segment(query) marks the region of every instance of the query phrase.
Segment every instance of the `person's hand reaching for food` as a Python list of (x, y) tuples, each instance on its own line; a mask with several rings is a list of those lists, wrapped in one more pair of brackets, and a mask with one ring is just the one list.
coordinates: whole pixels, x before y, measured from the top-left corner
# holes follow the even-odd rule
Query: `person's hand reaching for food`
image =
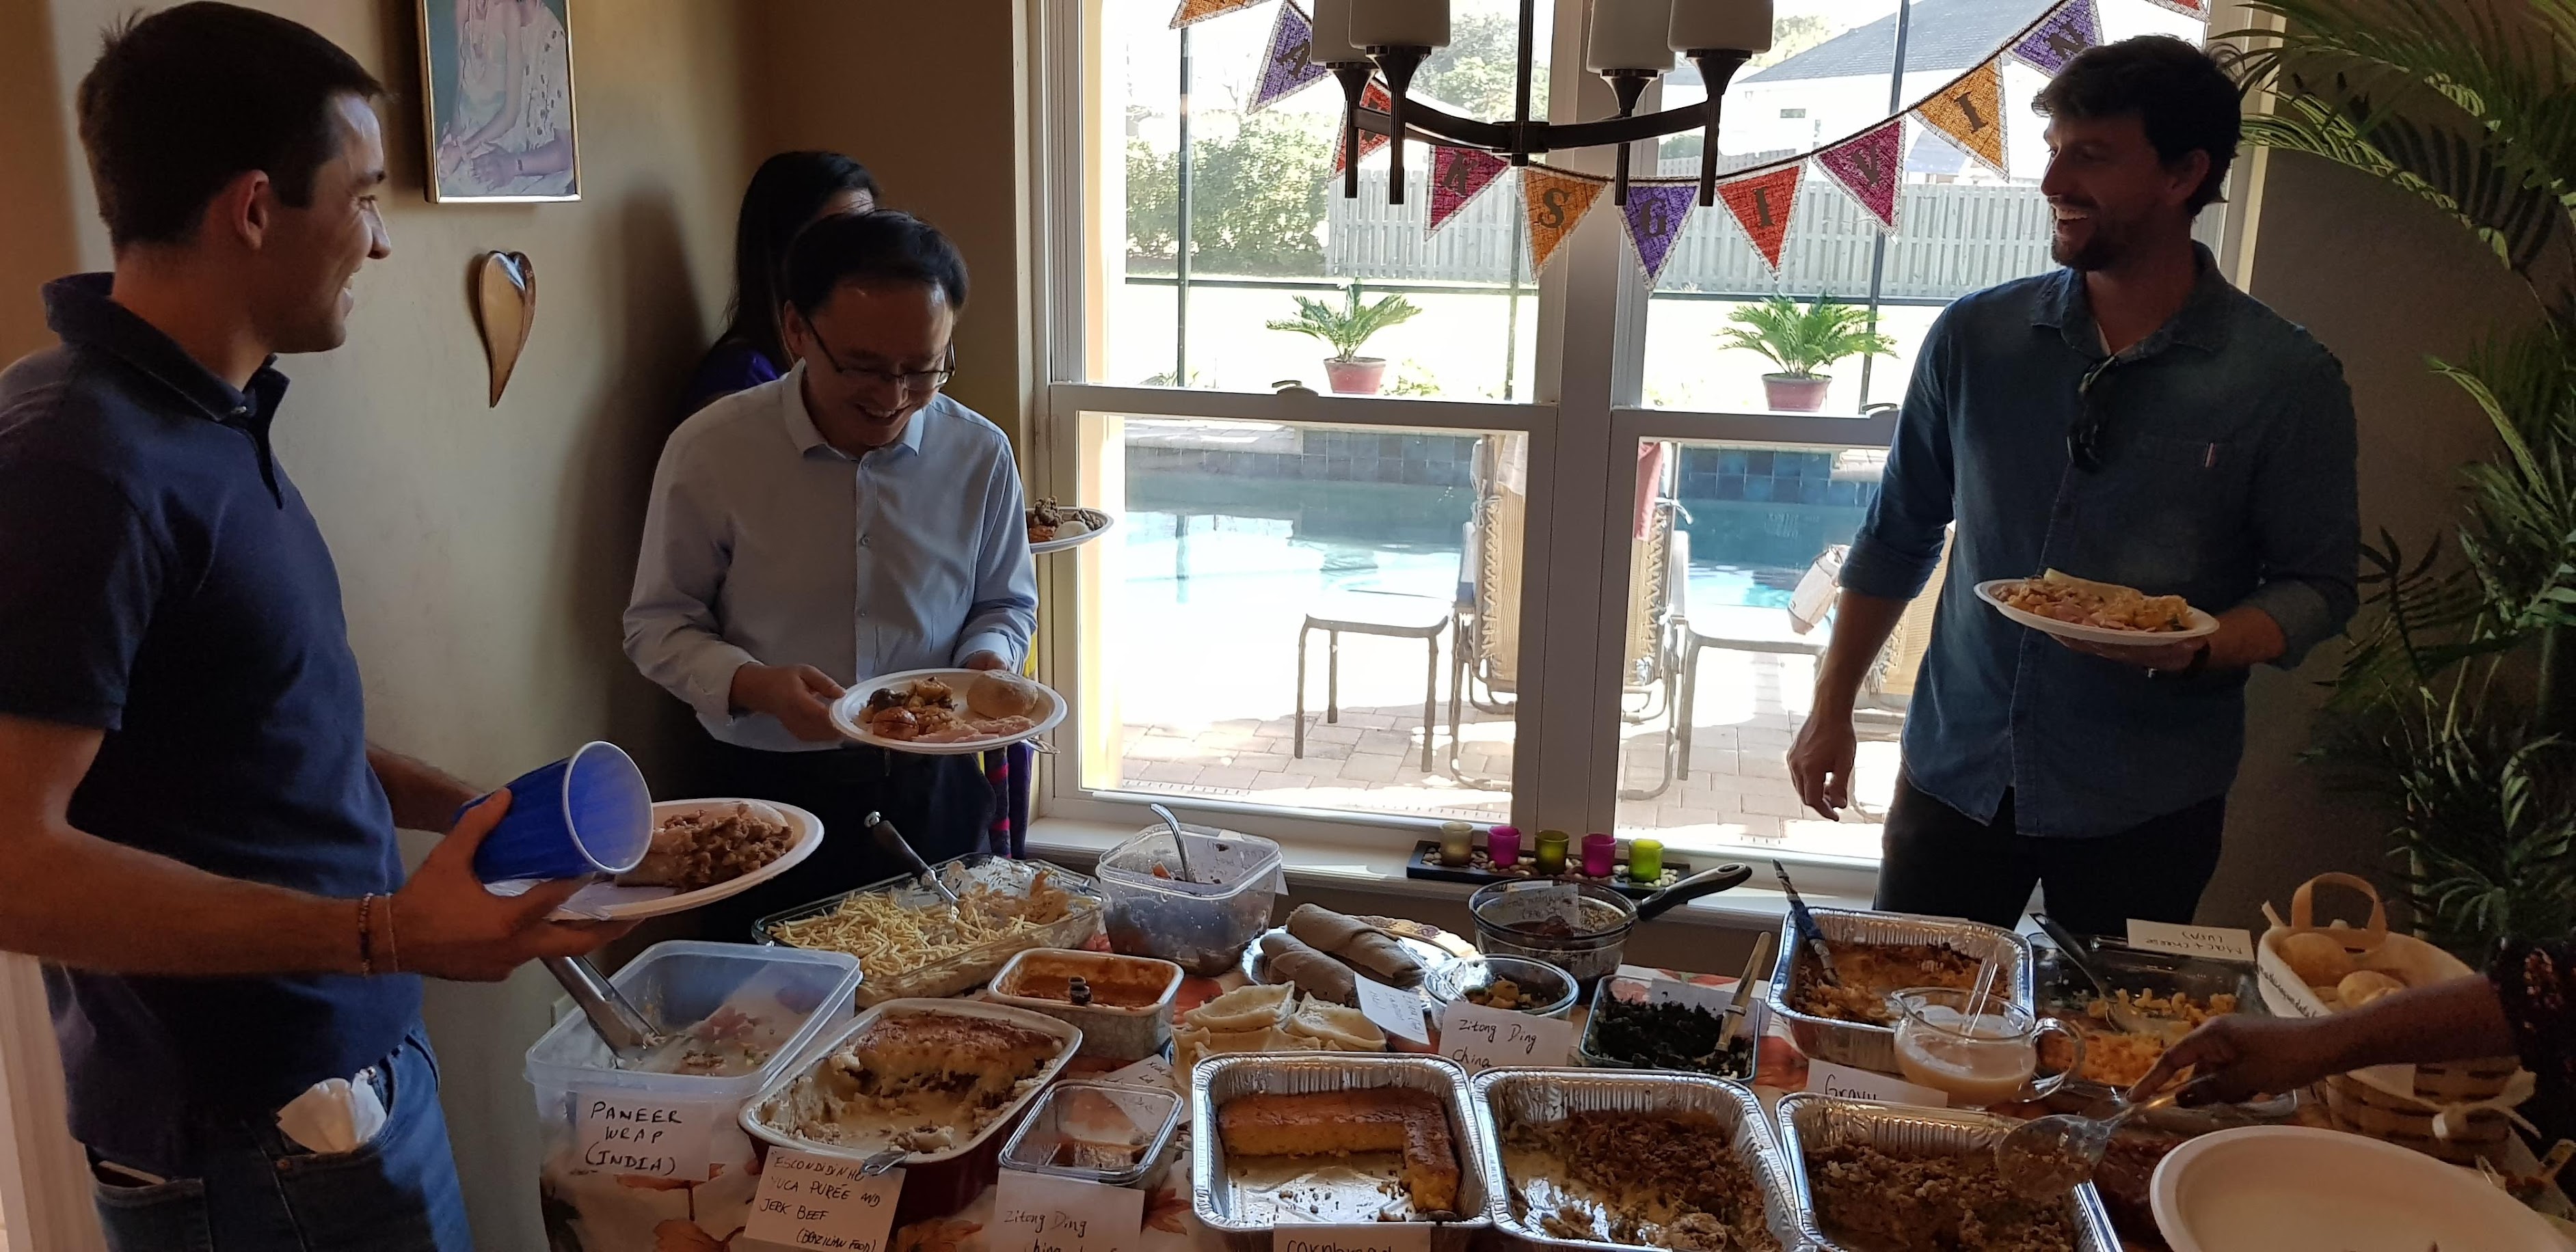
[(2450, 978), (2396, 992), (2317, 1018), (2270, 1018), (2237, 1013), (2212, 1018), (2168, 1049), (2129, 1094), (2139, 1100), (2159, 1092), (2187, 1070), (2213, 1081), (2192, 1091), (2184, 1103), (2241, 1102), (2259, 1095), (2291, 1092), (2331, 1075), (2381, 1064), (2429, 1063), (2512, 1054), (2518, 1042), (2494, 983), (2485, 977)]
[(2166, 1050), (2148, 1073), (2129, 1092), (2131, 1100), (2144, 1100), (2176, 1082), (2185, 1069), (2212, 1081), (2185, 1094), (2182, 1103), (2240, 1102), (2299, 1089), (2339, 1070), (2330, 1019), (2287, 1019), (2232, 1013), (2214, 1017)]
[(530, 960), (585, 955), (628, 932), (632, 922), (553, 922), (548, 916), (588, 883), (580, 878), (543, 883), (514, 898), (492, 894), (473, 872), (473, 858), (481, 843), (509, 809), (509, 793), (502, 789), (471, 808), (422, 863), (402, 889), (386, 900), (370, 922), (373, 951), (389, 970), (461, 981), (499, 981)]
[(795, 737), (806, 742), (834, 742), (843, 737), (829, 720), (829, 703), (844, 694), (844, 689), (823, 672), (810, 665), (767, 666), (752, 661), (738, 667), (732, 678), (729, 702), (733, 708), (768, 715), (778, 720)]

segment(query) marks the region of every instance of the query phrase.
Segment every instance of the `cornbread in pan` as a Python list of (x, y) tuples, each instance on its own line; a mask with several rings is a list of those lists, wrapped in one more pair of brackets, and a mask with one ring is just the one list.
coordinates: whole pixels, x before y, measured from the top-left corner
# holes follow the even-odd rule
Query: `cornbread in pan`
[(1379, 1088), (1290, 1095), (1247, 1095), (1227, 1102), (1218, 1110), (1219, 1134), (1228, 1154), (1251, 1156), (1293, 1156), (1394, 1151), (1402, 1155), (1402, 1180), (1417, 1211), (1456, 1212), (1460, 1170), (1444, 1107), (1432, 1093), (1407, 1088)]

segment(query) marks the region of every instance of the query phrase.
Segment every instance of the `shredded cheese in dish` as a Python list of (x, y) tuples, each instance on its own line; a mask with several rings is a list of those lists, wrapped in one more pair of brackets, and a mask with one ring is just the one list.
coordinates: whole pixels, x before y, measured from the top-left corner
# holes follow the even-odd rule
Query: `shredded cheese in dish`
[(854, 894), (829, 914), (775, 924), (771, 934), (782, 942), (795, 947), (844, 952), (857, 956), (872, 976), (893, 976), (1003, 940), (1028, 936), (1070, 915), (1073, 897), (1040, 872), (1024, 898), (983, 884), (962, 891), (958, 908), (937, 900), (923, 906), (908, 906), (881, 892)]

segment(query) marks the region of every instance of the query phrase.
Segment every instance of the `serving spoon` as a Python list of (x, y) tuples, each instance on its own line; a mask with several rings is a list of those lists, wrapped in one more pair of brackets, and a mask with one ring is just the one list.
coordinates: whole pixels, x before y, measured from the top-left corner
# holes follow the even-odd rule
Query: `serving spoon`
[(2034, 912), (2031, 917), (2055, 943), (2065, 961), (2090, 983), (2097, 1000), (2105, 1004), (2109, 1021), (2124, 1033), (2161, 1037), (2168, 1033), (2164, 1027), (2127, 1002), (2126, 997), (2116, 996), (2104, 978), (2087, 959), (2083, 940), (2047, 914)]
[(2028, 1199), (2051, 1199), (2090, 1179), (2104, 1158), (2116, 1129), (2139, 1113), (2174, 1106), (2183, 1095), (2204, 1087), (2213, 1080), (2199, 1077), (2141, 1102), (2127, 1103), (2108, 1117), (2097, 1118), (2074, 1114), (2054, 1114), (2034, 1119), (2011, 1130), (1995, 1147), (1998, 1174), (2009, 1188)]

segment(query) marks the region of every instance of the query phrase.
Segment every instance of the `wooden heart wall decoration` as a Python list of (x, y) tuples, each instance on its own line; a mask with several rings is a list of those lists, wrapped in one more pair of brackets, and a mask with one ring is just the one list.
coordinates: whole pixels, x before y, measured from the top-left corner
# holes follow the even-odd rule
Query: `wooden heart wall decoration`
[(537, 283), (532, 261), (523, 253), (494, 251), (483, 254), (474, 263), (473, 292), (476, 312), (490, 367), (489, 407), (497, 407), (531, 332), (537, 305)]

